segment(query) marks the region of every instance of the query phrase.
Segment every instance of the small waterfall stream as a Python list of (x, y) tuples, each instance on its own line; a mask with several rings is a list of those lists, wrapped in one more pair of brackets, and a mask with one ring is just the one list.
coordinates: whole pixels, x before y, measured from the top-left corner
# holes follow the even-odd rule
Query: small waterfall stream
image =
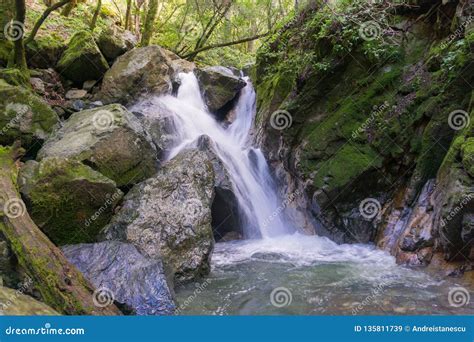
[[(166, 158), (171, 159), (185, 149), (197, 145), (199, 136), (206, 135), (214, 142), (217, 155), (223, 162), (231, 179), (233, 189), (239, 203), (246, 240), (217, 243), (212, 257), (211, 274), (200, 283), (183, 284), (176, 291), (178, 304), (189, 303), (179, 308), (182, 314), (205, 314), (214, 315), (237, 314), (382, 314), (461, 314), (460, 308), (450, 307), (446, 296), (439, 295), (448, 293), (452, 282), (438, 279), (429, 274), (396, 265), (394, 258), (386, 252), (369, 245), (338, 245), (326, 238), (317, 236), (307, 236), (297, 233), (281, 212), (284, 208), (277, 195), (276, 187), (272, 180), (267, 163), (261, 151), (251, 145), (251, 133), (255, 112), (255, 93), (249, 79), (241, 94), (235, 108), (235, 121), (226, 128), (207, 111), (195, 75), (181, 73), (180, 78), (181, 84), (177, 94), (154, 98), (148, 103), (168, 112), (175, 128), (174, 143)], [(472, 312), (472, 308), (463, 308), (463, 312)]]
[[(278, 198), (276, 190), (271, 177), (267, 163), (262, 153), (259, 149), (251, 147), (249, 137), (255, 112), (255, 93), (250, 81), (246, 78), (247, 86), (243, 88), (235, 108), (236, 120), (227, 127), (223, 127), (207, 110), (201, 95), (197, 78), (193, 73), (182, 73), (179, 75), (181, 83), (176, 97), (172, 96), (165, 96), (160, 98), (160, 103), (172, 112), (178, 142), (174, 148), (169, 152), (168, 159), (171, 159), (184, 149), (196, 144), (199, 137), (203, 135), (209, 136), (215, 144), (216, 152), (228, 171), (242, 214), (243, 230), (246, 238), (267, 238), (286, 234), (292, 231), (288, 222), (285, 222), (284, 216), (274, 214), (280, 212), (281, 203)], [(267, 223), (271, 217), (271, 224)]]

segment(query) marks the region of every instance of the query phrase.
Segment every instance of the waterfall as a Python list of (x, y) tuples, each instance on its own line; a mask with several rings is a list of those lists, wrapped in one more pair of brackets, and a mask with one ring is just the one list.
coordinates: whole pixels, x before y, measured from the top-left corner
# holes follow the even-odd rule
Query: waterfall
[(192, 73), (181, 73), (179, 76), (181, 83), (176, 96), (167, 95), (159, 98), (158, 102), (170, 112), (176, 132), (176, 142), (166, 158), (171, 159), (184, 149), (195, 146), (199, 137), (203, 135), (209, 136), (216, 146), (216, 153), (223, 163), (229, 175), (240, 208), (244, 234), (246, 238), (269, 238), (290, 232), (289, 226), (282, 214), (284, 207), (282, 203), (278, 198), (275, 185), (271, 177), (268, 165), (260, 149), (250, 146), (249, 137), (255, 114), (255, 92), (249, 79), (245, 78), (247, 84), (242, 90), (235, 108), (236, 120), (227, 127), (219, 123), (207, 109), (202, 97), (196, 76)]

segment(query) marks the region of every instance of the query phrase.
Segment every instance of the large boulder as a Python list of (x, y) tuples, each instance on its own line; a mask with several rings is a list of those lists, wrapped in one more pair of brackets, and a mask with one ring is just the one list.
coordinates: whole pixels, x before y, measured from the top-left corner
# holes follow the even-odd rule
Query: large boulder
[(57, 68), (63, 76), (72, 81), (77, 85), (81, 85), (88, 80), (99, 80), (109, 68), (108, 64), (98, 47), (91, 33), (86, 31), (78, 31), (71, 39), (66, 50), (63, 53), (57, 65)]
[(205, 99), (206, 104), (211, 112), (217, 112), (234, 99), (242, 88), (245, 87), (246, 83), (243, 79), (235, 75), (230, 69), (219, 66), (214, 66), (195, 70)]
[(471, 175), (474, 158), (474, 151), (471, 149), (473, 129), (466, 129), (467, 134), (458, 136), (453, 142), (438, 173), (437, 182), (438, 183), (433, 195), (433, 199), (435, 210), (435, 214), (434, 225), (438, 227), (439, 241), (445, 253), (446, 259), (458, 258), (462, 260), (464, 255), (473, 255), (474, 251), (474, 183)]
[(129, 103), (146, 93), (165, 94), (171, 93), (172, 87), (171, 83), (172, 71), (164, 54), (162, 48), (155, 46), (149, 46), (132, 50), (119, 57), (105, 76), (102, 85), (101, 91), (98, 97), (105, 103), (109, 103), (118, 102), (124, 104)]
[(45, 102), (35, 95), (22, 87), (10, 85), (0, 79), (0, 145), (8, 145), (18, 139), (22, 141), (22, 146), (28, 149), (35, 143), (42, 143), (49, 135), (59, 120), (57, 115)]
[(154, 174), (157, 167), (156, 150), (136, 117), (120, 105), (115, 104), (74, 113), (66, 122), (62, 128), (55, 132), (38, 153), (38, 159), (55, 156), (75, 159), (85, 163), (116, 182), (118, 186), (134, 184)]
[(211, 224), (211, 205), (214, 195), (214, 174), (212, 165), (205, 152), (197, 150), (189, 150), (181, 153), (166, 165), (153, 177), (133, 187), (125, 198), (121, 209), (105, 229), (105, 238), (109, 240), (121, 240), (129, 242), (136, 246), (143, 254), (150, 258), (163, 260), (164, 266), (177, 281), (188, 280), (208, 273), (210, 268), (210, 258), (214, 243)]
[(22, 290), (15, 290), (1, 286), (0, 287), (0, 315), (10, 315), (14, 316), (19, 315), (23, 316), (38, 315), (54, 315), (56, 316), (60, 314), (45, 304), (40, 302), (29, 296), (22, 293)]
[(55, 244), (60, 245), (95, 241), (100, 229), (108, 223), (113, 213), (113, 209), (123, 195), (113, 181), (87, 166), (77, 161), (61, 158), (45, 158), (39, 162), (29, 161), (21, 168), (19, 178), (20, 191), (24, 197), (29, 208), (29, 212), (35, 222)]
[(173, 314), (175, 309), (172, 291), (167, 282), (161, 261), (145, 258), (133, 245), (115, 241), (107, 241), (99, 243), (66, 246), (62, 249), (66, 257), (92, 282), (95, 287), (119, 303), (124, 304), (131, 309), (138, 315), (166, 315)]
[(137, 38), (134, 34), (129, 31), (123, 30), (116, 26), (109, 27), (111, 28), (103, 30), (98, 39), (97, 43), (99, 48), (104, 56), (108, 61), (112, 61), (121, 55), (134, 48), (137, 43)]

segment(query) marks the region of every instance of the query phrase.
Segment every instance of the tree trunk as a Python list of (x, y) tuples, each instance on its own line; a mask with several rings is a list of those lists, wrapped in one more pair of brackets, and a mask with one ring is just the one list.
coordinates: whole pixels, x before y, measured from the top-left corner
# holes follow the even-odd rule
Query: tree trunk
[(72, 11), (77, 5), (77, 0), (71, 0), (68, 4), (63, 10), (61, 14), (66, 17), (69, 16)]
[(102, 0), (97, 0), (97, 5), (91, 22), (90, 27), (91, 31), (93, 31), (95, 29), (97, 21), (101, 8), (102, 4)]
[(0, 39), (4, 39), (4, 29), (7, 25), (14, 17), (14, 4), (13, 0), (2, 0), (0, 3)]
[(131, 14), (132, 0), (127, 0), (126, 10), (125, 19), (125, 28), (126, 30), (130, 30), (131, 28)]
[(12, 25), (18, 26), (17, 28), (21, 30), (21, 34), (17, 37), (19, 38), (14, 41), (13, 62), (13, 66), (19, 69), (23, 70), (27, 70), (26, 56), (25, 51), (24, 42), (23, 38), (24, 32), (23, 33), (26, 11), (25, 0), (15, 0), (15, 6), (16, 12), (15, 21), (18, 23), (12, 23)]
[(158, 0), (150, 0), (149, 2), (149, 6), (148, 11), (146, 15), (144, 27), (141, 42), (141, 46), (148, 46), (153, 35), (154, 30), (154, 26), (158, 9)]
[(68, 262), (61, 250), (54, 245), (34, 223), (27, 212), (24, 204), (17, 190), (15, 182), (18, 174), (18, 165), (13, 161), (17, 158), (16, 148), (6, 148), (0, 147), (0, 197), (2, 201), (0, 220), (0, 230), (8, 241), (22, 268), (33, 279), (35, 287), (40, 293), (44, 302), (60, 313), (78, 315), (121, 315), (120, 311), (113, 304), (105, 307), (94, 305), (94, 288), (74, 266)]

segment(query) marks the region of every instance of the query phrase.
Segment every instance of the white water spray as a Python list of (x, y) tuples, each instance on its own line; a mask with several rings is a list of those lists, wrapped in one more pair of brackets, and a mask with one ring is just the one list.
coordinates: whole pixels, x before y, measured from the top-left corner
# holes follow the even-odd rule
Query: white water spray
[(243, 230), (247, 238), (254, 238), (258, 237), (267, 238), (289, 233), (291, 230), (282, 215), (283, 205), (279, 200), (265, 158), (260, 150), (249, 146), (249, 133), (251, 129), (255, 112), (255, 93), (250, 81), (246, 79), (247, 85), (243, 88), (235, 108), (236, 120), (225, 129), (207, 110), (201, 95), (197, 79), (193, 73), (180, 73), (181, 84), (176, 97), (169, 95), (158, 98), (159, 105), (164, 107), (173, 114), (172, 117), (176, 131), (176, 143), (169, 153), (168, 159), (171, 159), (184, 149), (196, 145), (199, 137), (203, 135), (209, 136), (216, 146), (216, 152), (224, 164), (229, 175), (242, 213)]

